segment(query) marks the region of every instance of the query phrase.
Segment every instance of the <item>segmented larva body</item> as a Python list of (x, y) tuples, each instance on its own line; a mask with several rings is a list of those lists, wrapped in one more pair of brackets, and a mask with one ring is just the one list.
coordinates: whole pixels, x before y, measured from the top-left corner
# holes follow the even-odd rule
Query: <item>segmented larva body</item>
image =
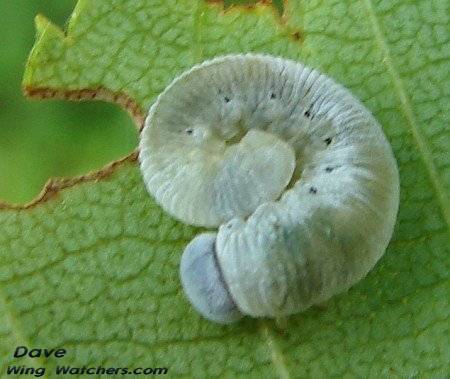
[(148, 190), (168, 213), (188, 224), (218, 228), (217, 232), (200, 234), (186, 247), (181, 263), (181, 277), (184, 290), (195, 308), (210, 320), (225, 323), (237, 320), (244, 314), (256, 317), (275, 317), (294, 314), (347, 289), (366, 275), (384, 253), (393, 232), (399, 201), (398, 169), (390, 146), (376, 120), (347, 90), (326, 76), (299, 63), (265, 55), (248, 54), (220, 57), (197, 66), (176, 78), (159, 97), (151, 108), (141, 135), (140, 150), (141, 169)]

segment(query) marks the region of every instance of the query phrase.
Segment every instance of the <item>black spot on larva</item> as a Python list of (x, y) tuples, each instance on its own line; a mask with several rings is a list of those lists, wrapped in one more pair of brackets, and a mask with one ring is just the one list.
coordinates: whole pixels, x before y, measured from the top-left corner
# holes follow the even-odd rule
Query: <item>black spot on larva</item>
[(225, 96), (224, 99), (226, 103), (230, 102), (231, 100), (229, 97)]
[(276, 98), (276, 94), (272, 93), (271, 92), (270, 97), (271, 99), (275, 99)]
[(326, 166), (325, 171), (329, 173), (330, 172), (332, 172), (334, 168), (332, 167), (327, 167)]
[(185, 130), (186, 134), (191, 135), (193, 134), (193, 129), (191, 128), (189, 128)]
[(317, 192), (317, 188), (313, 187), (310, 187), (309, 192), (309, 193), (314, 194), (318, 193)]
[(328, 145), (330, 145), (332, 141), (332, 138), (330, 137), (327, 138), (323, 141)]
[(304, 112), (304, 116), (308, 118), (312, 115), (311, 114), (309, 110), (308, 110)]

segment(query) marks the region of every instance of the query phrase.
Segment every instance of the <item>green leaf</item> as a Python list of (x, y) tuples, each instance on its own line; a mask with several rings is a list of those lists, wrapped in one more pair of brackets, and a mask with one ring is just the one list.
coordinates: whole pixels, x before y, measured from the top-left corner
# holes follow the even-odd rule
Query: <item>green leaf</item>
[[(202, 1), (120, 0), (79, 0), (65, 34), (40, 15), (37, 19), (37, 41), (25, 70), (24, 85), (27, 94), (38, 97), (91, 98), (114, 100), (132, 112), (138, 124), (152, 101), (175, 76), (197, 62), (220, 54), (255, 51), (296, 59), (322, 70), (352, 90), (379, 119), (395, 151), (401, 173), (401, 206), (394, 238), (382, 260), (368, 277), (330, 303), (326, 310), (313, 309), (290, 318), (286, 332), (278, 331), (271, 321), (248, 319), (234, 326), (218, 326), (200, 318), (183, 296), (178, 277), (178, 264), (183, 247), (198, 231), (166, 216), (145, 192), (134, 155), (88, 177), (51, 183), (35, 203), (19, 208), (4, 206), (0, 213), (0, 347), (3, 377), (8, 364), (13, 362), (48, 367), (47, 377), (56, 377), (52, 370), (57, 364), (144, 367), (168, 367), (170, 376), (209, 377), (447, 377), (449, 372), (450, 294), (450, 214), (449, 197), (450, 179), (449, 90), (449, 3), (445, 0), (432, 0), (424, 2), (359, 0), (326, 2), (293, 0), (286, 2), (282, 19), (263, 1), (250, 9), (234, 6), (224, 12), (222, 3)], [(67, 348), (68, 354), (64, 358), (12, 360), (13, 348), (18, 345)]]

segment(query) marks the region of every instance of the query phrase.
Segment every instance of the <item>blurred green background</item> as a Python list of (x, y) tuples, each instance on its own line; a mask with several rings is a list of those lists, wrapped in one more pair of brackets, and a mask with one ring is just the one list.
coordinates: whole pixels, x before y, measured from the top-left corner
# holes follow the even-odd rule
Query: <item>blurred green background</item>
[(118, 107), (112, 104), (97, 102), (40, 101), (26, 99), (22, 94), (21, 83), (24, 67), (35, 38), (34, 19), (36, 14), (41, 13), (63, 28), (75, 5), (76, 0), (0, 0), (0, 197), (0, 201), (12, 203), (25, 203), (33, 199), (41, 190), (46, 181), (52, 177), (69, 177), (83, 174), (100, 168), (109, 162), (125, 155), (137, 146), (137, 133), (131, 118)]

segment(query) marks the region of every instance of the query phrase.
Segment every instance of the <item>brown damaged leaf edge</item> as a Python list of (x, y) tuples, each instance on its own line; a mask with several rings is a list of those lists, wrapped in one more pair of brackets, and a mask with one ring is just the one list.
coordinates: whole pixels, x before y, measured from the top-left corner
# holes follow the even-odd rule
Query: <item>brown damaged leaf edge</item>
[[(23, 88), (24, 94), (28, 97), (38, 99), (60, 99), (74, 101), (80, 101), (95, 100), (112, 102), (117, 104), (126, 110), (134, 120), (140, 132), (143, 127), (145, 116), (140, 106), (132, 99), (128, 96), (122, 93), (114, 93), (104, 88), (77, 90), (61, 90), (50, 88), (36, 88), (29, 86)], [(84, 175), (72, 178), (62, 179), (50, 179), (36, 198), (30, 202), (23, 205), (9, 204), (0, 201), (0, 210), (23, 210), (32, 208), (56, 197), (60, 191), (72, 187), (77, 184), (89, 182), (107, 178), (111, 176), (121, 165), (128, 163), (133, 163), (137, 161), (138, 151), (134, 152), (123, 158), (109, 164), (100, 170)]]
[[(233, 4), (232, 2), (227, 2), (223, 0), (205, 0), (209, 5), (220, 6), (225, 14), (234, 10), (241, 11), (253, 11), (256, 7), (260, 6), (265, 7), (270, 7), (273, 12), (283, 25), (286, 21), (284, 11), (280, 11), (273, 1), (269, 0), (261, 0), (253, 2), (249, 2), (248, 4)], [(286, 0), (283, 0), (283, 9), (286, 9)], [(232, 3), (228, 5), (227, 3)]]
[(74, 101), (82, 101), (95, 100), (115, 103), (125, 109), (132, 118), (137, 126), (139, 131), (141, 131), (143, 127), (145, 116), (140, 106), (129, 96), (123, 93), (116, 93), (104, 88), (73, 90), (63, 90), (51, 88), (37, 88), (30, 86), (25, 86), (23, 89), (24, 94), (29, 98), (40, 99), (58, 99)]
[(3, 203), (0, 202), (0, 210), (23, 210), (32, 208), (52, 199), (56, 198), (60, 191), (70, 188), (78, 184), (86, 183), (109, 178), (112, 175), (122, 166), (129, 163), (136, 163), (138, 156), (138, 151), (136, 150), (127, 156), (109, 164), (100, 170), (84, 175), (72, 178), (50, 179), (46, 184), (41, 192), (36, 199), (25, 205), (18, 205)]
[(223, 10), (223, 15), (227, 15), (233, 11), (239, 12), (246, 11), (250, 12), (255, 10), (257, 6), (268, 7), (271, 9), (282, 28), (285, 32), (286, 37), (292, 40), (301, 44), (305, 41), (305, 32), (297, 28), (293, 28), (288, 25), (288, 16), (285, 11), (287, 8), (287, 0), (282, 1), (283, 6), (281, 10), (277, 7), (273, 0), (263, 0), (252, 2), (247, 3), (249, 4), (233, 4), (232, 1), (216, 0), (205, 0), (209, 5), (220, 6)]

